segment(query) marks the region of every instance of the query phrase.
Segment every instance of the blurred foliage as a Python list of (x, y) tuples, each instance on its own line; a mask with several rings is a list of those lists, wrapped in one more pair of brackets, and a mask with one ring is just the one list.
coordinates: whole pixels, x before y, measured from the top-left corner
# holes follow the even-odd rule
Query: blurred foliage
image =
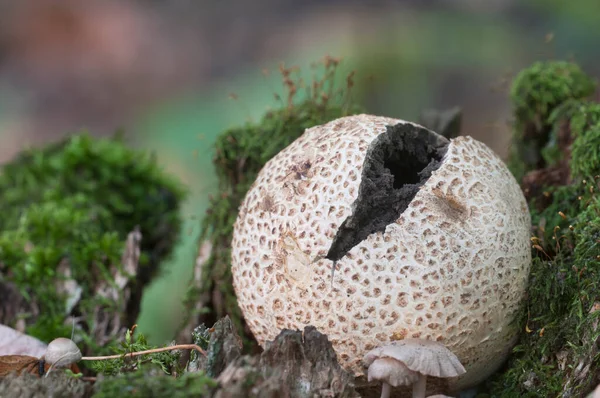
[[(156, 271), (160, 261), (170, 253), (179, 233), (181, 222), (179, 212), (180, 202), (186, 193), (180, 184), (161, 170), (153, 157), (142, 152), (130, 149), (119, 139), (94, 139), (86, 134), (79, 134), (55, 144), (21, 153), (14, 161), (3, 166), (0, 172), (0, 206), (3, 212), (0, 221), (0, 268), (3, 280), (14, 283), (36, 310), (36, 314), (25, 314), (28, 333), (45, 341), (58, 337), (70, 335), (72, 325), (63, 323), (73, 310), (66, 305), (69, 300), (78, 301), (76, 311), (80, 311), (84, 321), (91, 321), (94, 308), (101, 307), (108, 313), (115, 303), (107, 303), (93, 292), (99, 283), (113, 281), (108, 267), (120, 265), (125, 240), (129, 232), (140, 226), (143, 235), (141, 267), (132, 293), (134, 303), (127, 314), (118, 314), (132, 324), (136, 318), (142, 289)], [(72, 278), (82, 290), (79, 302), (75, 291), (59, 292), (58, 286), (65, 278)]]
[[(22, 152), (15, 160), (3, 166), (0, 182), (0, 205), (5, 215), (0, 221), (0, 230), (14, 228), (19, 220), (22, 209), (31, 204), (75, 194), (85, 195), (90, 202), (105, 208), (112, 216), (100, 220), (103, 230), (116, 230), (122, 238), (139, 224), (143, 237), (143, 248), (155, 268), (159, 261), (169, 254), (178, 237), (181, 221), (178, 212), (179, 204), (185, 197), (185, 188), (158, 167), (154, 156), (127, 148), (120, 138), (110, 139), (93, 139), (89, 134), (78, 134), (44, 148)], [(146, 283), (155, 270), (149, 268), (143, 278)]]
[(98, 278), (110, 280), (108, 266), (120, 263), (123, 247), (123, 241), (115, 231), (102, 229), (101, 222), (109, 219), (110, 215), (104, 208), (92, 203), (82, 193), (32, 204), (24, 209), (14, 230), (10, 228), (0, 232), (0, 269), (4, 279), (14, 283), (26, 299), (39, 305), (41, 316), (28, 321), (26, 314), (21, 314), (29, 324), (27, 329), (28, 333), (44, 341), (50, 341), (56, 337), (69, 336), (71, 332), (71, 325), (63, 323), (68, 313), (67, 302), (71, 299), (66, 292), (58, 292), (54, 281), (69, 279), (59, 268), (64, 259), (72, 278), (77, 281), (86, 294), (82, 298), (82, 307), (97, 305), (97, 299), (92, 293)]
[(579, 112), (572, 118), (571, 129), (575, 137), (571, 150), (571, 171), (574, 178), (586, 178), (592, 181), (600, 175), (600, 104), (589, 103), (580, 107)]
[(552, 132), (551, 116), (555, 109), (569, 101), (581, 99), (591, 95), (595, 89), (595, 81), (586, 75), (577, 64), (563, 61), (550, 61), (546, 62), (538, 62), (520, 72), (515, 78), (511, 88), (510, 95), (514, 108), (515, 124), (512, 150), (508, 164), (519, 181), (526, 172), (545, 167), (543, 153)]

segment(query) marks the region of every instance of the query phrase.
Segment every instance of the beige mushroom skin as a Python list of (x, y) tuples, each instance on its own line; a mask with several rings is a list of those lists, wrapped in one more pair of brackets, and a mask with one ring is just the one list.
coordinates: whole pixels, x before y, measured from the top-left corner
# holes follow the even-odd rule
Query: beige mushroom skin
[(403, 338), (418, 338), (441, 342), (457, 356), (468, 372), (450, 382), (450, 392), (476, 385), (490, 375), (504, 362), (516, 340), (518, 329), (512, 324), (525, 292), (531, 257), (529, 237), (530, 217), (525, 199), (518, 184), (500, 158), (484, 144), (470, 137), (461, 136), (451, 141), (439, 167), (418, 191), (405, 210), (382, 231), (370, 234), (339, 259), (332, 279), (333, 261), (325, 258), (340, 226), (351, 215), (358, 197), (364, 163), (370, 146), (388, 125), (413, 124), (402, 120), (368, 115), (344, 117), (310, 129), (266, 164), (242, 203), (234, 229), (232, 245), (232, 274), (239, 305), (250, 328), (260, 344), (275, 338), (282, 328), (299, 329), (311, 324), (330, 338), (341, 365), (359, 377), (367, 377), (361, 360), (369, 350)]

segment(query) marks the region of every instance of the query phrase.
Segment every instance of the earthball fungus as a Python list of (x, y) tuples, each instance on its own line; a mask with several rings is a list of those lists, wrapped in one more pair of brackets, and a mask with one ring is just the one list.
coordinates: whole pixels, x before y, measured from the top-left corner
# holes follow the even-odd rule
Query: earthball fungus
[(516, 340), (518, 330), (514, 320), (525, 292), (531, 257), (529, 238), (530, 217), (525, 199), (518, 184), (500, 158), (484, 144), (466, 136), (449, 140), (419, 125), (401, 120), (367, 115), (358, 115), (341, 118), (306, 130), (303, 135), (269, 161), (261, 171), (241, 204), (232, 239), (232, 272), (238, 303), (251, 330), (260, 344), (275, 338), (282, 328), (301, 329), (310, 324), (329, 336), (341, 365), (359, 377), (367, 377), (362, 361), (366, 352), (396, 340), (415, 338), (440, 342), (457, 356), (466, 369), (466, 374), (448, 380), (448, 390), (453, 391), (477, 384), (497, 369), (507, 357)]

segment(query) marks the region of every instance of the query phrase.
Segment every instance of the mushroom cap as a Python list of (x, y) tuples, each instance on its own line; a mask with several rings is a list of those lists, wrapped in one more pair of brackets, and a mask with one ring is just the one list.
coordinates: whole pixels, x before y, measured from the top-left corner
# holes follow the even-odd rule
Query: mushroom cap
[(71, 339), (63, 338), (57, 338), (49, 343), (44, 358), (47, 363), (51, 364), (55, 367), (65, 367), (77, 362), (82, 358), (81, 352), (75, 343)]
[(368, 381), (370, 382), (374, 380), (380, 381), (384, 381), (395, 387), (400, 386), (411, 385), (417, 381), (419, 376), (417, 372), (411, 370), (403, 363), (392, 358), (378, 358), (371, 362), (368, 371)]
[(364, 362), (368, 366), (374, 361), (384, 358), (392, 358), (405, 364), (408, 369), (425, 375), (443, 378), (454, 377), (464, 374), (466, 370), (455, 355), (442, 344), (437, 342), (419, 339), (406, 339), (399, 341), (395, 341), (383, 346), (374, 349), (370, 351), (365, 355)]
[[(450, 141), (439, 166), (420, 187), (403, 211), (383, 229), (369, 234), (335, 262), (326, 258), (340, 228), (356, 209), (360, 191), (371, 182), (363, 177), (373, 147), (390, 126), (425, 129), (415, 124), (396, 119), (366, 115), (343, 117), (310, 129), (269, 161), (260, 172), (241, 204), (232, 239), (232, 275), (239, 306), (257, 341), (263, 346), (283, 329), (301, 330), (310, 324), (329, 337), (341, 365), (357, 377), (366, 377), (362, 359), (369, 350), (404, 338), (418, 338), (441, 342), (457, 356), (468, 372), (448, 381), (452, 391), (477, 385), (501, 366), (516, 342), (519, 330), (514, 322), (526, 290), (531, 259), (530, 240), (530, 217), (526, 201), (518, 184), (502, 160), (486, 145), (470, 137), (460, 136)], [(398, 178), (413, 177), (417, 172), (398, 172)]]

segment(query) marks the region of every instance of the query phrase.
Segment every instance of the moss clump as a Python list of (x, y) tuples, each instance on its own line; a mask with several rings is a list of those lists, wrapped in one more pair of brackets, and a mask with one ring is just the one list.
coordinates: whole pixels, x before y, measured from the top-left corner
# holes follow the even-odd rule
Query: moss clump
[(511, 87), (510, 96), (513, 103), (515, 119), (515, 125), (513, 141), (513, 148), (510, 155), (509, 166), (519, 181), (528, 171), (542, 168), (546, 166), (546, 161), (542, 153), (542, 149), (548, 146), (548, 142), (556, 141), (556, 137), (549, 137), (553, 131), (551, 117), (556, 108), (571, 100), (582, 99), (592, 94), (595, 90), (596, 82), (584, 73), (577, 64), (561, 61), (551, 61), (547, 62), (538, 62), (520, 72), (515, 79)]
[[(183, 367), (180, 363), (181, 352), (178, 350), (172, 350), (140, 355), (132, 357), (121, 357), (116, 359), (93, 361), (90, 366), (95, 372), (107, 376), (115, 376), (129, 372), (135, 372), (145, 366), (147, 371), (151, 365), (154, 370), (160, 369), (165, 375), (175, 375), (179, 374), (183, 371)], [(150, 346), (143, 334), (138, 334), (133, 338), (133, 329), (126, 332), (124, 341), (118, 342), (114, 342), (107, 348), (111, 350), (111, 355), (125, 355), (130, 353), (146, 351), (158, 348), (154, 346)]]
[[(71, 136), (64, 140), (41, 149), (35, 149), (21, 153), (18, 158), (3, 167), (0, 176), (0, 206), (3, 210), (3, 216), (0, 220), (0, 230), (12, 229), (17, 225), (22, 209), (32, 204), (76, 194), (84, 194), (89, 202), (105, 208), (112, 215), (102, 227), (106, 230), (115, 230), (122, 238), (139, 224), (144, 240), (142, 248), (151, 258), (151, 263), (156, 266), (160, 260), (169, 254), (178, 236), (181, 224), (178, 206), (185, 196), (184, 187), (162, 171), (153, 155), (128, 148), (119, 137), (108, 139), (95, 139), (86, 133)], [(148, 269), (146, 279), (152, 276), (152, 270)]]
[[(132, 289), (126, 314), (119, 314), (124, 323), (133, 323), (137, 316), (142, 289), (155, 272), (161, 259), (170, 253), (179, 233), (181, 222), (179, 212), (180, 203), (184, 196), (183, 188), (159, 168), (154, 157), (129, 148), (119, 139), (95, 139), (86, 134), (78, 134), (58, 143), (24, 152), (0, 170), (0, 206), (2, 213), (0, 220), (0, 277), (15, 284), (31, 304), (32, 311), (27, 315), (28, 333), (47, 341), (53, 338), (70, 335), (71, 325), (62, 325), (69, 315), (81, 316), (89, 331), (96, 327), (89, 319), (96, 308), (103, 308), (109, 315), (116, 302), (96, 297), (94, 289), (101, 282), (113, 283), (108, 270), (109, 266), (119, 267), (126, 237), (129, 232), (139, 227), (143, 236), (141, 270)], [(69, 275), (79, 286), (68, 291), (59, 291), (58, 284)]]
[(126, 373), (116, 376), (104, 379), (98, 383), (95, 389), (94, 398), (109, 398), (126, 396), (133, 398), (161, 398), (165, 397), (174, 398), (209, 397), (212, 395), (212, 391), (217, 387), (217, 382), (207, 376), (202, 372), (190, 373), (186, 373), (179, 377), (173, 377), (168, 375), (141, 370), (134, 372)]
[(324, 62), (324, 72), (321, 78), (315, 79), (309, 86), (307, 99), (297, 104), (293, 100), (298, 88), (303, 85), (301, 79), (296, 82), (291, 77), (292, 69), (281, 68), (283, 82), (288, 91), (287, 104), (280, 109), (269, 112), (257, 123), (249, 123), (243, 126), (225, 131), (217, 139), (215, 146), (215, 156), (213, 161), (219, 181), (220, 195), (211, 199), (209, 210), (202, 222), (200, 242), (209, 241), (212, 245), (210, 257), (202, 267), (203, 282), (201, 286), (196, 286), (188, 295), (190, 308), (204, 296), (204, 312), (191, 324), (212, 323), (228, 314), (238, 331), (245, 331), (245, 343), (247, 347), (253, 344), (251, 334), (244, 324), (233, 289), (230, 267), (230, 250), (233, 228), (239, 206), (250, 186), (265, 163), (302, 134), (305, 129), (328, 122), (337, 118), (359, 112), (359, 108), (349, 103), (349, 91), (352, 86), (352, 73), (348, 76), (346, 88), (334, 89), (334, 77), (340, 61), (327, 57)]
[[(565, 128), (572, 142), (564, 160), (573, 178), (562, 186), (547, 186), (542, 197), (530, 199), (534, 236), (532, 240), (533, 259), (526, 303), (520, 322), (523, 332), (511, 358), (505, 369), (488, 383), (490, 397), (540, 397), (583, 396), (600, 382), (600, 358), (598, 345), (600, 305), (600, 199), (597, 195), (598, 185), (598, 152), (593, 145), (600, 142), (598, 125), (600, 108), (596, 103), (569, 98), (565, 93), (575, 94), (573, 87), (580, 87), (578, 93), (584, 93), (590, 78), (583, 76), (576, 66), (565, 67), (566, 63), (554, 63), (578, 78), (568, 78), (572, 85), (571, 91), (563, 89), (558, 92), (563, 94), (561, 103), (541, 95), (539, 86), (527, 85), (533, 93), (520, 92), (521, 97), (535, 99), (540, 103), (529, 103), (529, 109), (540, 109), (540, 113), (516, 113), (522, 130), (540, 121), (537, 115), (548, 115), (548, 109), (554, 109), (548, 120), (554, 125), (543, 127), (556, 131)], [(527, 69), (525, 76), (534, 81), (550, 78), (543, 71), (553, 70), (557, 74), (557, 68), (538, 68)], [(543, 76), (536, 78), (530, 74), (536, 70)], [(521, 109), (523, 104), (517, 103), (515, 109)], [(525, 134), (515, 134), (524, 140)], [(538, 152), (545, 145), (538, 145)]]
[[(70, 299), (75, 299), (77, 295), (76, 290), (60, 292), (55, 282), (69, 278), (64, 272), (70, 272), (71, 276), (87, 294), (82, 295), (81, 306), (93, 308), (97, 300), (91, 292), (98, 278), (108, 278), (108, 265), (119, 263), (123, 247), (123, 242), (115, 231), (105, 231), (100, 226), (102, 219), (110, 218), (108, 211), (104, 208), (91, 204), (83, 194), (33, 204), (24, 209), (15, 228), (0, 232), (0, 264), (5, 265), (2, 269), (4, 277), (15, 284), (28, 301), (35, 302), (39, 309), (41, 316), (28, 319), (28, 333), (44, 341), (49, 341), (59, 336), (70, 336), (71, 325), (65, 324), (64, 320), (70, 311), (67, 304)], [(68, 268), (60, 268), (63, 261), (68, 264)], [(95, 271), (90, 273), (90, 267), (94, 267)]]
[(572, 128), (575, 133), (575, 139), (572, 145), (571, 151), (571, 172), (574, 177), (579, 179), (592, 178), (600, 174), (600, 104), (588, 104), (580, 107), (579, 111), (573, 118), (571, 124)]

